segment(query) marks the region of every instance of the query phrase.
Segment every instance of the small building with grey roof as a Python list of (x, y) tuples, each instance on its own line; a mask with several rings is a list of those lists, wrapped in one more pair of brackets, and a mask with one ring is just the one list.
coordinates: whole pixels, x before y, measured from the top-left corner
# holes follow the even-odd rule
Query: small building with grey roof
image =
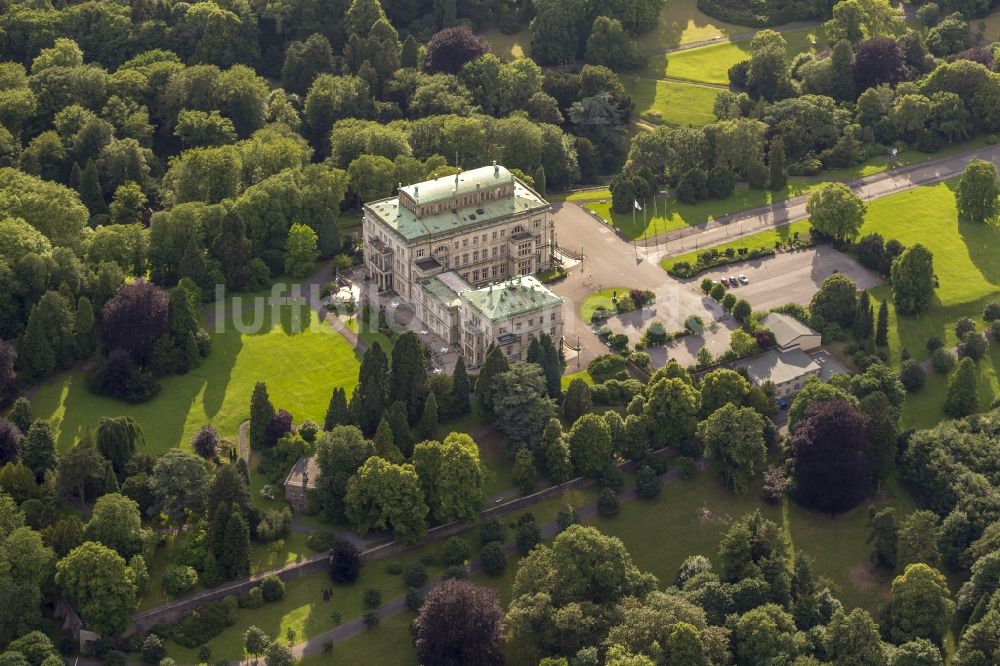
[(779, 349), (773, 349), (757, 356), (739, 361), (739, 365), (745, 368), (751, 380), (755, 385), (760, 386), (769, 381), (776, 385), (775, 397), (779, 399), (787, 398), (798, 392), (809, 377), (820, 376), (821, 366), (800, 348), (794, 348), (786, 351)]
[(773, 332), (779, 350), (799, 349), (806, 352), (819, 348), (822, 341), (820, 334), (805, 324), (788, 314), (776, 312), (770, 312), (761, 321), (762, 325)]

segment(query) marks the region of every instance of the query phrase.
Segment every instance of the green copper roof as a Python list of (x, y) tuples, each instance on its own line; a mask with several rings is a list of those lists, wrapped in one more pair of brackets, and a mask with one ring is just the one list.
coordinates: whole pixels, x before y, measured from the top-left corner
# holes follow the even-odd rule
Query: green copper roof
[(504, 167), (496, 165), (483, 167), (436, 179), (402, 187), (401, 191), (420, 204), (426, 204), (453, 197), (472, 193), (478, 190), (510, 183), (514, 180), (514, 176)]
[[(447, 211), (418, 219), (411, 211), (399, 205), (398, 196), (366, 204), (366, 208), (388, 226), (410, 241), (482, 226), (487, 226), (510, 216), (522, 214), (529, 211), (540, 211), (549, 209), (549, 204), (536, 193), (512, 176), (500, 166), (501, 173), (507, 173), (509, 181), (514, 180), (514, 195), (499, 199), (484, 201), (456, 211)], [(403, 187), (404, 191), (419, 186), (421, 204), (426, 202), (424, 189), (428, 182), (413, 186)], [(464, 173), (469, 174), (489, 172), (488, 178), (493, 179), (493, 166)], [(428, 183), (432, 185), (448, 179), (439, 179)], [(475, 184), (471, 179), (465, 182), (471, 182), (474, 191)], [(454, 185), (454, 175), (450, 182)], [(449, 198), (453, 194), (449, 188)]]
[(549, 306), (561, 304), (563, 300), (532, 276), (520, 276), (507, 281), (483, 288), (462, 292), (461, 297), (490, 321), (496, 321), (531, 312)]

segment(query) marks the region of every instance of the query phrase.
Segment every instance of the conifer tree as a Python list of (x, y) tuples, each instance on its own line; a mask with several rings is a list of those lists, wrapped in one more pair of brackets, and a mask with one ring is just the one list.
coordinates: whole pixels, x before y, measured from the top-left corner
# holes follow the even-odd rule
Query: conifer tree
[(81, 200), (90, 212), (92, 216), (107, 212), (107, 207), (101, 186), (98, 170), (93, 160), (88, 160), (85, 167), (81, 173), (78, 190)]
[(93, 308), (89, 299), (85, 296), (80, 296), (77, 302), (77, 307), (75, 327), (75, 350), (77, 359), (83, 360), (91, 357), (96, 350), (97, 342)]
[(412, 453), (413, 439), (409, 426), (405, 405), (400, 401), (396, 401), (391, 405), (386, 418), (392, 432), (393, 443), (406, 458)]
[(250, 404), (249, 443), (252, 448), (262, 448), (265, 442), (265, 435), (267, 427), (276, 412), (270, 401), (265, 382), (257, 382), (252, 393)]
[(421, 438), (426, 439), (433, 439), (439, 420), (437, 400), (435, 394), (431, 392), (426, 401), (424, 407), (424, 411), (418, 427)]
[(534, 363), (541, 366), (543, 361), (542, 356), (542, 352), (540, 342), (538, 336), (532, 336), (529, 343), (526, 356), (526, 362), (530, 363)]
[(328, 431), (339, 425), (349, 425), (351, 422), (351, 414), (348, 406), (345, 389), (342, 387), (335, 387), (330, 400), (324, 421), (324, 430)]
[(375, 455), (393, 463), (400, 463), (404, 460), (402, 453), (395, 444), (392, 429), (387, 419), (384, 416), (379, 422), (372, 440), (375, 451)]
[(317, 237), (317, 246), (321, 257), (331, 257), (342, 252), (342, 242), (336, 217), (332, 209), (326, 208), (323, 213), (317, 225), (316, 231)]
[(378, 341), (374, 341), (365, 353), (359, 371), (359, 382), (352, 396), (350, 406), (354, 419), (367, 438), (373, 435), (388, 404), (389, 398), (389, 371), (388, 360)]
[(944, 408), (945, 413), (949, 416), (956, 418), (967, 416), (978, 410), (977, 374), (976, 366), (971, 358), (965, 357), (959, 361), (957, 368), (950, 382)]
[(411, 32), (403, 42), (400, 57), (400, 66), (403, 68), (414, 68), (418, 66), (419, 50), (419, 45)]
[(863, 290), (857, 304), (854, 320), (854, 339), (860, 342), (868, 339), (872, 334), (873, 325), (872, 316), (872, 308), (868, 291)]
[(542, 367), (546, 382), (548, 396), (555, 399), (561, 398), (561, 390), (562, 364), (559, 353), (552, 339), (548, 334), (542, 333), (540, 337), (541, 355), (541, 359), (540, 363)]
[(539, 165), (533, 176), (534, 182), (534, 187), (535, 191), (542, 195), (546, 194), (547, 188), (546, 173), (543, 165)]
[(455, 365), (452, 376), (451, 403), (454, 416), (460, 416), (468, 413), (471, 407), (470, 402), (470, 397), (471, 387), (466, 364), (464, 357), (459, 357)]
[(510, 366), (507, 358), (500, 347), (492, 344), (486, 354), (484, 362), (480, 369), (476, 383), (476, 397), (481, 413), (485, 416), (493, 416), (494, 394), (494, 380), (500, 374), (509, 370)]
[(224, 540), (224, 548), (219, 563), (220, 567), (229, 579), (246, 576), (250, 574), (250, 533), (248, 523), (242, 512), (235, 508), (227, 521)]
[(170, 293), (169, 310), (169, 333), (174, 347), (173, 354), (173, 365), (176, 372), (183, 373), (199, 365), (201, 361), (201, 355), (198, 348), (196, 334), (198, 330), (198, 324), (187, 295), (183, 289), (176, 288)]
[(205, 260), (204, 253), (197, 238), (191, 235), (188, 240), (178, 266), (178, 276), (190, 278), (200, 289), (202, 297), (211, 291), (211, 277)]
[(31, 404), (28, 398), (21, 396), (16, 399), (7, 418), (22, 432), (27, 432), (34, 419), (31, 408)]
[(788, 175), (787, 174), (785, 150), (783, 139), (779, 134), (772, 139), (768, 155), (768, 162), (770, 185), (771, 190), (779, 190), (784, 189), (787, 184)]
[(880, 347), (888, 346), (888, 313), (887, 302), (884, 297), (880, 304), (875, 332), (875, 344)]
[(251, 248), (250, 243), (246, 236), (245, 226), (241, 217), (234, 211), (230, 211), (223, 219), (221, 231), (214, 241), (212, 248), (212, 254), (219, 263), (227, 286), (231, 289), (239, 290), (246, 286), (251, 274)]
[(79, 192), (79, 187), (82, 180), (82, 170), (78, 161), (74, 161), (72, 165), (68, 182), (69, 187)]
[(33, 422), (27, 430), (21, 442), (21, 458), (23, 463), (35, 473), (36, 481), (41, 481), (44, 477), (46, 471), (55, 469), (57, 462), (56, 446), (51, 426), (47, 420), (40, 419)]
[(392, 352), (391, 379), (389, 394), (392, 401), (401, 401), (405, 405), (407, 417), (410, 423), (415, 423), (422, 413), (427, 390), (426, 348), (414, 332), (408, 330), (398, 338)]

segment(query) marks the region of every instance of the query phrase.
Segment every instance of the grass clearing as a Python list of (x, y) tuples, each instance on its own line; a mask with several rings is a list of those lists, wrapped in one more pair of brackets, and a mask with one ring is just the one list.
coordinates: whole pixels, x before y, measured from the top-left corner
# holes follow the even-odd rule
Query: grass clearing
[[(88, 429), (94, 430), (102, 416), (132, 415), (143, 428), (148, 451), (161, 454), (173, 447), (188, 448), (191, 435), (204, 424), (212, 423), (224, 437), (235, 441), (238, 426), (248, 416), (250, 395), (256, 381), (266, 381), (272, 403), (291, 412), (298, 423), (307, 418), (322, 423), (333, 387), (344, 386), (349, 396), (357, 382), (359, 362), (352, 346), (304, 305), (265, 306), (262, 299), (252, 313), (246, 296), (229, 298), (226, 313), (236, 308), (245, 314), (243, 324), (254, 333), (241, 333), (234, 324), (237, 318), (224, 317), (219, 326), (209, 325), (214, 347), (201, 366), (185, 375), (163, 378), (160, 394), (146, 403), (134, 405), (90, 393), (85, 386), (85, 373), (80, 370), (55, 376), (34, 389), (30, 396), (36, 417), (49, 419), (53, 426), (59, 451), (66, 451)], [(248, 298), (266, 298), (258, 294)]]
[(753, 249), (760, 248), (773, 249), (776, 242), (783, 242), (791, 238), (794, 233), (804, 234), (810, 229), (810, 220), (800, 220), (791, 224), (778, 227), (733, 241), (696, 250), (661, 260), (661, 266), (666, 270), (678, 262), (686, 261), (694, 265), (699, 254), (709, 249), (718, 249), (721, 253), (730, 248), (737, 250), (741, 248)]
[(728, 37), (755, 32), (755, 28), (729, 23), (709, 16), (697, 8), (697, 0), (671, 0), (661, 11), (657, 25), (651, 30), (636, 36), (634, 43), (640, 51), (652, 54), (658, 50), (720, 37)]
[[(729, 84), (728, 70), (733, 65), (750, 57), (750, 37), (736, 41), (730, 41), (664, 54), (654, 55), (641, 74), (655, 78), (668, 78), (727, 85)], [(788, 43), (789, 60), (799, 53), (808, 52), (816, 52), (825, 42), (825, 35), (821, 26), (785, 30), (781, 35)]]
[(713, 109), (715, 99), (721, 89), (704, 85), (657, 80), (634, 76), (622, 75), (620, 77), (626, 92), (635, 104), (635, 112), (641, 117), (655, 124), (666, 124), (676, 126), (691, 126), (700, 127), (715, 121)]
[[(782, 506), (769, 505), (760, 500), (759, 485), (741, 496), (734, 495), (724, 488), (710, 469), (689, 481), (679, 481), (664, 487), (658, 497), (651, 501), (635, 500), (624, 505), (619, 515), (611, 518), (596, 517), (588, 522), (606, 533), (623, 539), (639, 569), (654, 573), (660, 579), (660, 588), (671, 585), (682, 562), (688, 555), (703, 554), (718, 564), (718, 546), (723, 534), (731, 522), (745, 514), (759, 509), (765, 517), (783, 526), (795, 549), (802, 549), (815, 559), (814, 572), (817, 577), (828, 579), (836, 585), (835, 595), (849, 608), (860, 606), (873, 611), (884, 600), (889, 581), (874, 578), (866, 565), (872, 548), (867, 542), (867, 503), (835, 518), (808, 511), (790, 502)], [(912, 501), (895, 486), (890, 485), (876, 504), (893, 504), (900, 515), (905, 515), (913, 509)]]
[(571, 382), (576, 379), (580, 379), (589, 385), (593, 385), (594, 381), (587, 370), (581, 370), (571, 374), (563, 375), (561, 382), (561, 386), (563, 391), (567, 390)]
[(600, 290), (592, 293), (585, 298), (581, 306), (581, 316), (584, 322), (590, 322), (591, 318), (595, 311), (601, 308), (613, 312), (615, 311), (615, 305), (612, 299), (617, 295), (629, 294), (630, 289), (626, 287), (617, 287)]
[(637, 211), (634, 223), (631, 213), (614, 213), (611, 208), (610, 194), (605, 198), (598, 198), (595, 202), (586, 204), (586, 208), (597, 214), (617, 228), (628, 238), (643, 238), (686, 227), (704, 223), (712, 219), (781, 201), (806, 193), (820, 187), (822, 183), (800, 179), (791, 179), (786, 187), (779, 191), (751, 189), (745, 185), (738, 185), (733, 195), (725, 200), (706, 200), (693, 205), (680, 202), (674, 198), (658, 196), (655, 206), (650, 202), (646, 202), (645, 211), (648, 216), (644, 223), (642, 214)]

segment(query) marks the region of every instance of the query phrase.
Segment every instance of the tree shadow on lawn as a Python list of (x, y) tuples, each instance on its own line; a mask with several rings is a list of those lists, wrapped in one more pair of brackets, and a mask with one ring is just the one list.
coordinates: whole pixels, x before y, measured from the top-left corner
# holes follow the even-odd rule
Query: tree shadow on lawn
[(958, 232), (968, 251), (970, 259), (983, 276), (990, 284), (1000, 287), (1000, 252), (996, 249), (1000, 239), (1000, 222), (986, 223), (969, 222), (959, 220), (958, 225)]

